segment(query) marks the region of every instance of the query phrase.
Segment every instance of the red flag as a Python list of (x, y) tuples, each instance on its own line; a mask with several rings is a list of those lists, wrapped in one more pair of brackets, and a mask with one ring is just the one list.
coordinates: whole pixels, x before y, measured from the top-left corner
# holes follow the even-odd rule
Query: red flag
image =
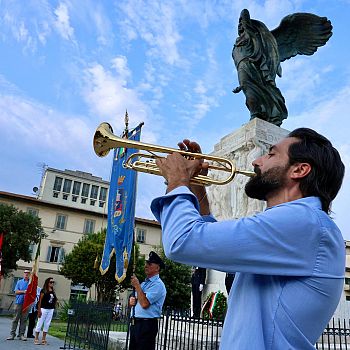
[(26, 292), (24, 299), (23, 307), (22, 309), (22, 313), (26, 312), (28, 308), (30, 308), (35, 301), (37, 293), (38, 281), (38, 267), (40, 251), (40, 246), (41, 240), (37, 248), (36, 256), (34, 261), (30, 279)]

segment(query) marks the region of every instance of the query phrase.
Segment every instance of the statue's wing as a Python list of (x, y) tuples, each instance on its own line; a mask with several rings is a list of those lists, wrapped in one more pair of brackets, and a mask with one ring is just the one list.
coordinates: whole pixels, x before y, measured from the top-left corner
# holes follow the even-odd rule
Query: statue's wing
[(328, 40), (332, 35), (332, 26), (330, 21), (325, 17), (320, 17), (316, 15), (308, 13), (296, 13), (284, 17), (278, 27), (271, 31), (277, 42), (281, 62), (297, 55), (298, 54), (311, 55), (315, 53), (318, 47), (325, 45)]

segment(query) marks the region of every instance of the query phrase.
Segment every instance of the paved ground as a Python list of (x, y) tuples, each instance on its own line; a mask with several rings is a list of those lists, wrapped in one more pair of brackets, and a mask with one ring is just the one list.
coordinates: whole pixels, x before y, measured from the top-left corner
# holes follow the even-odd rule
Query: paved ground
[(9, 333), (11, 326), (11, 318), (4, 317), (0, 317), (0, 350), (32, 350), (55, 349), (59, 349), (64, 346), (64, 341), (54, 337), (47, 335), (48, 345), (43, 346), (43, 345), (38, 346), (33, 343), (33, 339), (29, 339), (26, 341), (22, 341), (17, 338), (11, 341), (5, 339), (11, 334)]

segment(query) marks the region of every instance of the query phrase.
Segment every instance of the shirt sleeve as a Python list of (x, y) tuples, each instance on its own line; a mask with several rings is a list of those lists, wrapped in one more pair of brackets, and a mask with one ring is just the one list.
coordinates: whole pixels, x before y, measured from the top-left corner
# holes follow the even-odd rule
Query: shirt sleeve
[(162, 288), (162, 286), (158, 284), (154, 284), (156, 285), (152, 285), (145, 293), (148, 300), (150, 304), (153, 304), (159, 300), (164, 296), (165, 292), (164, 288)]
[(309, 276), (313, 274), (319, 245), (322, 238), (322, 231), (316, 214), (313, 213), (313, 209), (299, 202), (295, 204), (286, 203), (274, 207), (254, 216), (240, 219), (218, 222), (208, 222), (198, 213), (198, 203), (194, 195), (185, 187), (180, 187), (164, 196), (156, 199), (152, 203), (151, 208), (156, 218), (160, 220), (162, 227), (162, 236), (165, 253), (170, 259), (193, 266), (200, 266), (232, 273), (241, 272), (260, 274), (302, 276)]

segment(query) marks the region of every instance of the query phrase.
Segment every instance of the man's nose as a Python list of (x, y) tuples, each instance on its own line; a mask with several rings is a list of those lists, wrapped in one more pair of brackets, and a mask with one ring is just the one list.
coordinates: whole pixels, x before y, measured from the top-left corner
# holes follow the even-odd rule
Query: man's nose
[(262, 157), (260, 157), (256, 159), (252, 162), (253, 167), (260, 166), (262, 165)]

